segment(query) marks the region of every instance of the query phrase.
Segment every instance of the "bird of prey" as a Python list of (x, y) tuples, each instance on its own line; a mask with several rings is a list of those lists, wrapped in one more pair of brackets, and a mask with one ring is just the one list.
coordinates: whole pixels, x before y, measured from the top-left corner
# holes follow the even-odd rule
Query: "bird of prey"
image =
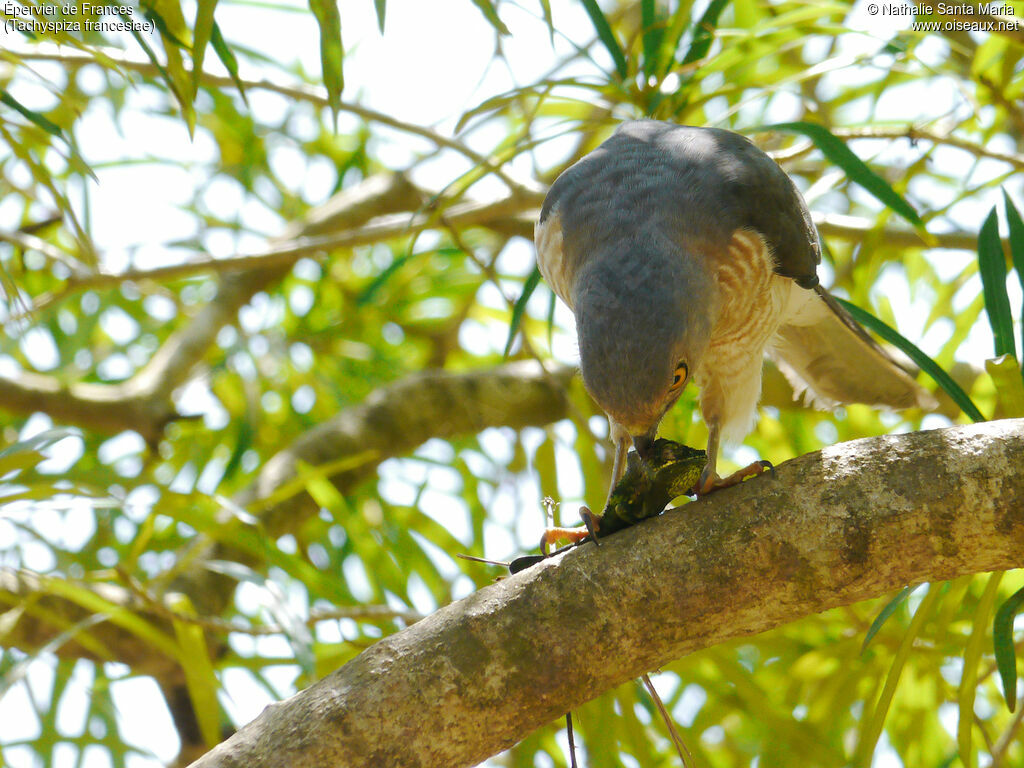
[(631, 441), (642, 458), (651, 450), (659, 423), (692, 379), (699, 388), (700, 410), (708, 429), (707, 460), (695, 489), (701, 495), (763, 471), (766, 462), (758, 462), (722, 480), (716, 472), (720, 441), (742, 441), (756, 421), (764, 355), (769, 354), (797, 391), (821, 408), (855, 402), (897, 409), (934, 406), (934, 401), (818, 284), (819, 240), (804, 200), (790, 178), (748, 139), (730, 131), (645, 120), (621, 124), (609, 139), (560, 175), (547, 193), (535, 232), (539, 270), (575, 315), (582, 377), (587, 390), (608, 415), (616, 448), (612, 488), (622, 475)]

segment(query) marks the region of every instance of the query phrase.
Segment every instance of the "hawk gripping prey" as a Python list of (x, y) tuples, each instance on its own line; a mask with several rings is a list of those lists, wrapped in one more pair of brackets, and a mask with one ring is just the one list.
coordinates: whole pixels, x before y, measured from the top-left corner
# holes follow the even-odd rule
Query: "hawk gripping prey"
[(701, 412), (709, 432), (707, 460), (696, 489), (701, 495), (764, 470), (760, 461), (723, 480), (716, 471), (720, 440), (741, 441), (754, 425), (760, 395), (763, 358), (768, 353), (795, 388), (821, 407), (854, 402), (893, 408), (934, 407), (933, 398), (902, 370), (818, 284), (819, 242), (809, 212), (795, 185), (777, 164), (745, 138), (729, 131), (646, 120), (622, 124), (608, 140), (559, 176), (546, 197), (536, 229), (539, 268), (548, 283), (575, 314), (583, 381), (588, 391), (609, 416), (616, 451), (612, 486), (621, 477), (630, 441), (643, 458), (652, 447), (659, 423), (692, 378), (698, 386)]

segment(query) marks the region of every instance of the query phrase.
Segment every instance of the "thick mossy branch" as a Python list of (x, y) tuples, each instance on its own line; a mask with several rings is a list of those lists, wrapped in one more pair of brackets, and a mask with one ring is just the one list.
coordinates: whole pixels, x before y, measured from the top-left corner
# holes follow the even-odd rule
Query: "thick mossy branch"
[(470, 766), (511, 745), (541, 725), (622, 682), (692, 652), (838, 606), (881, 595), (910, 583), (951, 579), (962, 574), (1024, 567), (1024, 419), (853, 441), (788, 461), (771, 474), (723, 491), (603, 540), (552, 558), (485, 589), (380, 642), (311, 688), (267, 710), (237, 734), (193, 764), (198, 768), (218, 766)]

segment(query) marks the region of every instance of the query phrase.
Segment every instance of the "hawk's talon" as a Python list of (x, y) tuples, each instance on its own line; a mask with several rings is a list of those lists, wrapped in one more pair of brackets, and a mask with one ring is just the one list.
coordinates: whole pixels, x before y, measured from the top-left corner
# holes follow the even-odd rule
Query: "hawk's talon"
[(736, 485), (747, 479), (761, 475), (767, 472), (775, 477), (775, 469), (773, 464), (766, 460), (758, 460), (722, 479), (711, 470), (711, 465), (706, 466), (696, 488), (697, 496), (703, 496), (718, 490)]

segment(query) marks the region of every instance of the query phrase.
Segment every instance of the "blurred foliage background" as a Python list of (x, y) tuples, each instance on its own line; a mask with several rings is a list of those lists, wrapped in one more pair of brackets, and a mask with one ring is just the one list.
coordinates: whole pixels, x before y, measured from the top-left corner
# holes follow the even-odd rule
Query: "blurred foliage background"
[[(566, 523), (581, 501), (601, 506), (610, 469), (606, 422), (566, 370), (576, 360), (571, 317), (543, 284), (517, 305), (533, 271), (532, 224), (547, 184), (624, 120), (643, 116), (740, 130), (773, 155), (803, 190), (827, 246), (822, 283), (910, 338), (964, 389), (985, 419), (1024, 414), (1019, 355), (1024, 236), (1014, 215), (1024, 200), (1024, 4), (926, 18), (858, 2), (504, 0), (292, 2), (151, 0), (118, 17), (56, 12), (25, 1), (0, 8), (0, 266), (4, 298), (0, 374), (0, 760), (14, 767), (185, 764), (272, 702), (307, 685), (382, 637), (490, 582), (501, 570), (456, 558), (458, 552), (503, 560), (533, 548), (545, 523), (542, 496), (560, 501)], [(968, 577), (846, 607), (683, 658), (653, 677), (700, 766), (1008, 766), (1024, 764), (1022, 707), (1008, 708), (997, 669), (1013, 669), (1013, 612), (1003, 614), (1010, 667), (992, 654), (992, 616), (1024, 582), (1014, 573)], [(883, 414), (858, 405), (827, 414), (801, 408), (778, 372), (768, 369), (759, 428), (728, 457), (738, 466), (758, 455), (777, 462), (843, 440), (970, 421), (945, 393), (940, 413)], [(665, 726), (640, 685), (623, 685), (575, 713), (583, 765), (677, 765)], [(522, 324), (509, 352), (534, 392), (474, 404), (442, 397), (461, 375), (482, 391), (501, 373), (512, 315)], [(566, 734), (561, 721), (531, 735), (488, 766), (567, 766)], [(707, 438), (691, 390), (663, 423), (663, 435), (698, 446)], [(915, 21), (1004, 21), (1001, 32), (914, 31)], [(441, 405), (410, 414), (397, 409), (429, 381)], [(136, 22), (142, 30), (85, 30), (84, 21)], [(879, 195), (907, 202), (920, 220), (898, 215)]]

